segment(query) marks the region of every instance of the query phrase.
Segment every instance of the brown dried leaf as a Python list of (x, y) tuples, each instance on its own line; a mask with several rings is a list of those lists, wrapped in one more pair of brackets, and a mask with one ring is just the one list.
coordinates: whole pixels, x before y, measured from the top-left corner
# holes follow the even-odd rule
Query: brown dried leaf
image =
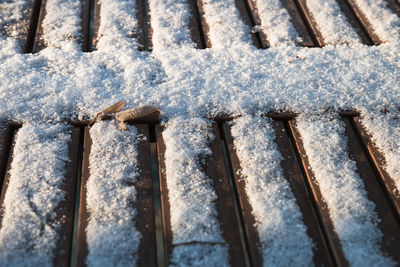
[(97, 114), (91, 121), (88, 126), (91, 127), (95, 122), (103, 119), (116, 113), (121, 110), (125, 103), (124, 101), (120, 101), (120, 102), (113, 104), (108, 107)]

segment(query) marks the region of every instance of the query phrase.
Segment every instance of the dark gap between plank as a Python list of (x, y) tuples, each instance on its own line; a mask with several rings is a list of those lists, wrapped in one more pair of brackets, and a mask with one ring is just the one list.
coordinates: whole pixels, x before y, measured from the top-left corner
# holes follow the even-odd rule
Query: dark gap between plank
[[(156, 243), (157, 249), (157, 263), (159, 267), (164, 267), (168, 265), (165, 261), (165, 254), (163, 230), (162, 213), (161, 206), (160, 185), (159, 176), (158, 159), (158, 155), (157, 146), (156, 142), (150, 142), (151, 171), (152, 175), (153, 193), (154, 212), (155, 218)], [(151, 136), (153, 130), (155, 136), (155, 128), (149, 130)]]
[[(252, 0), (239, 0), (237, 1), (242, 1), (245, 7), (248, 17), (250, 21), (251, 25), (252, 28), (259, 25), (256, 21), (256, 15), (255, 8), (251, 6), (250, 5), (249, 1), (254, 1)], [(264, 34), (259, 31), (256, 31), (254, 34), (258, 43), (259, 48), (264, 49), (269, 48), (270, 46), (268, 42), (265, 37)]]
[(294, 135), (289, 125), (287, 120), (284, 121), (285, 130), (289, 138), (289, 141), (293, 150), (295, 154), (295, 159), (300, 170), (301, 174), (304, 179), (304, 183), (311, 201), (313, 209), (313, 212), (318, 221), (321, 231), (324, 243), (328, 249), (327, 250), (332, 261), (335, 267), (339, 265), (337, 261), (330, 241), (327, 234), (327, 231), (323, 222), (321, 212), (320, 214), (317, 202), (313, 196), (314, 195), (312, 191), (311, 186), (308, 181), (309, 180), (304, 177), (308, 177), (305, 170), (306, 166), (304, 166), (301, 159), (301, 155), (297, 148), (295, 144)]
[(27, 38), (24, 49), (24, 53), (32, 53), (36, 35), (36, 30), (37, 32), (39, 18), (40, 14), (41, 4), (42, 0), (35, 0), (34, 3), (32, 10), (32, 14), (28, 32)]
[(310, 17), (307, 12), (306, 8), (302, 0), (293, 0), (297, 9), (312, 40), (316, 47), (323, 47), (324, 45), (322, 41), (317, 35), (317, 32), (316, 25), (314, 25)]
[(252, 260), (249, 254), (249, 242), (247, 236), (245, 235), (244, 222), (243, 214), (239, 211), (241, 211), (238, 195), (238, 193), (234, 179), (233, 170), (228, 153), (228, 149), (227, 149), (225, 133), (222, 126), (223, 122), (218, 122), (218, 129), (220, 133), (221, 139), (221, 143), (222, 147), (225, 166), (227, 172), (229, 184), (232, 194), (234, 210), (239, 228), (239, 232), (240, 238), (242, 245), (245, 262), (246, 266), (253, 266)]
[(207, 44), (204, 30), (202, 26), (202, 21), (198, 4), (197, 0), (188, 0), (192, 2), (191, 4), (192, 4), (194, 10), (194, 14), (196, 22), (199, 32), (200, 37), (201, 45), (200, 49), (205, 49), (207, 48)]
[(82, 43), (82, 51), (85, 52), (92, 52), (93, 50), (94, 25), (94, 8), (95, 0), (85, 0), (88, 1), (85, 5), (87, 5), (82, 12), (87, 14), (82, 14), (82, 18), (86, 20), (87, 21), (82, 22), (82, 36), (83, 34)]
[(77, 176), (75, 196), (74, 220), (73, 229), (73, 233), (71, 249), (71, 260), (70, 258), (71, 267), (77, 266), (77, 259), (78, 237), (78, 228), (79, 216), (80, 198), (81, 184), (82, 172), (83, 150), (84, 138), (84, 134), (85, 128), (83, 127), (79, 127), (80, 131), (79, 142), (79, 149), (77, 163), (77, 171), (76, 176)]
[(381, 187), (387, 201), (390, 205), (390, 208), (396, 219), (399, 224), (400, 224), (400, 216), (398, 212), (397, 211), (396, 206), (393, 200), (390, 196), (390, 192), (388, 192), (388, 191), (383, 178), (380, 174), (378, 168), (375, 164), (370, 153), (369, 153), (368, 149), (363, 142), (362, 139), (361, 133), (358, 131), (356, 126), (354, 122), (354, 117), (352, 117), (349, 121), (352, 129), (356, 135), (357, 139), (357, 140), (363, 151), (369, 163), (378, 182)]
[(3, 161), (1, 162), (0, 171), (0, 193), (2, 190), (5, 178), (7, 171), (7, 166), (8, 166), (12, 156), (11, 153), (14, 138), (15, 138), (16, 131), (21, 127), (13, 125), (8, 125), (6, 131), (4, 143), (3, 142), (3, 147), (5, 148)]
[[(143, 11), (142, 9), (143, 15), (143, 20), (144, 26), (143, 30), (144, 36), (144, 42), (145, 42), (144, 46), (144, 50), (147, 51), (152, 51), (152, 41), (151, 34), (152, 36), (152, 31), (151, 27), (150, 22), (149, 5), (147, 0), (138, 0), (143, 2), (142, 3)], [(151, 130), (150, 133), (152, 133)]]

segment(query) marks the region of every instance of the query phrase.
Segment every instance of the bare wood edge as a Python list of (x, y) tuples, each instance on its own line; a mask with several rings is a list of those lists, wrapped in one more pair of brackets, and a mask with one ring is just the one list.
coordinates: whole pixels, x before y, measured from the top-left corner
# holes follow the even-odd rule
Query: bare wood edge
[(390, 176), (386, 170), (385, 165), (386, 167), (386, 161), (384, 156), (376, 145), (372, 140), (371, 136), (362, 124), (359, 118), (353, 118), (351, 121), (360, 137), (363, 144), (368, 151), (368, 153), (372, 160), (376, 169), (379, 173), (380, 179), (382, 179), (383, 183), (394, 206), (396, 210), (398, 215), (400, 215), (400, 193), (397, 189), (395, 185), (394, 179)]
[(321, 219), (326, 230), (328, 244), (330, 245), (332, 253), (333, 253), (336, 263), (341, 266), (348, 266), (349, 264), (346, 259), (344, 255), (343, 250), (338, 237), (334, 229), (334, 226), (329, 214), (329, 210), (327, 205), (323, 197), (320, 189), (309, 163), (308, 157), (304, 148), (301, 136), (297, 130), (295, 122), (293, 120), (288, 122), (289, 128), (293, 137), (296, 148), (300, 156), (304, 171), (306, 175), (307, 181), (310, 186), (314, 198), (318, 206), (318, 211)]
[(252, 212), (252, 207), (248, 199), (245, 189), (245, 181), (238, 171), (239, 171), (240, 167), (240, 162), (237, 156), (233, 143), (233, 139), (231, 134), (230, 127), (227, 123), (224, 123), (222, 127), (224, 131), (226, 142), (233, 173), (234, 178), (239, 197), (240, 207), (244, 222), (244, 229), (246, 238), (248, 241), (248, 245), (250, 260), (253, 266), (263, 266), (263, 260), (261, 254), (259, 250), (260, 243), (258, 234), (257, 230), (255, 226), (256, 222), (255, 218)]
[(164, 251), (167, 253), (163, 253), (165, 257), (164, 262), (169, 265), (170, 263), (169, 259), (172, 253), (173, 248), (172, 241), (172, 232), (171, 225), (169, 200), (169, 196), (166, 178), (165, 167), (165, 143), (163, 139), (162, 134), (164, 127), (160, 125), (156, 125), (155, 129), (156, 133), (156, 137), (158, 156), (159, 170), (160, 186), (160, 190), (161, 206), (163, 227), (164, 243)]

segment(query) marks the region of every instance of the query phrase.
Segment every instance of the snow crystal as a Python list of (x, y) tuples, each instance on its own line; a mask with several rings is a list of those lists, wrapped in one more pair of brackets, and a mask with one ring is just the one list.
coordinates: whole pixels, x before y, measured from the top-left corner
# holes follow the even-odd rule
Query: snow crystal
[(371, 24), (373, 28), (381, 39), (381, 40), (385, 42), (390, 41), (399, 41), (400, 37), (400, 29), (399, 31), (400, 23), (400, 18), (385, 6), (388, 4), (383, 0), (354, 0), (355, 3), (366, 16)]
[(64, 199), (65, 193), (62, 188), (65, 180), (66, 171), (65, 167), (69, 161), (68, 152), (68, 143), (71, 139), (71, 134), (68, 126), (61, 124), (54, 125), (50, 124), (33, 124), (27, 123), (17, 132), (10, 174), (10, 178), (4, 201), (4, 213), (0, 235), (0, 266), (51, 266), (53, 259), (58, 237), (58, 232), (61, 226), (56, 217), (56, 208)]
[(194, 47), (194, 44), (191, 39), (191, 35), (189, 27), (188, 27), (191, 14), (190, 14), (187, 0), (150, 0), (149, 4), (151, 15), (151, 24), (153, 31), (152, 39), (154, 50), (159, 50), (173, 48), (178, 48), (182, 46), (187, 46)]
[(99, 0), (100, 10), (100, 28), (99, 26), (97, 49), (103, 52), (117, 53), (122, 50), (136, 48), (139, 46), (133, 36), (137, 29), (138, 25), (136, 17), (136, 1), (134, 0), (121, 1), (117, 0)]
[(288, 12), (283, 6), (281, 0), (250, 0), (255, 1), (260, 19), (261, 19), (261, 24), (258, 28), (265, 32), (269, 43), (272, 46), (289, 45), (293, 45), (301, 40), (296, 30), (290, 21), (290, 17)]
[(363, 266), (366, 264), (372, 266), (391, 266), (395, 264), (391, 259), (384, 256), (380, 249), (379, 243), (381, 242), (382, 234), (377, 225), (379, 220), (375, 210), (375, 204), (368, 199), (367, 194), (362, 181), (359, 176), (355, 162), (349, 158), (347, 148), (347, 139), (344, 132), (345, 130), (343, 123), (336, 117), (329, 114), (318, 116), (299, 116), (296, 120), (298, 129), (301, 135), (306, 153), (324, 199), (329, 209), (331, 219), (335, 230), (339, 238), (346, 258), (352, 266)]
[(208, 26), (209, 30), (208, 34), (213, 48), (218, 48), (222, 49), (233, 46), (242, 46), (251, 44), (250, 27), (246, 25), (240, 16), (239, 12), (235, 5), (235, 0), (202, 0), (204, 12), (204, 17)]
[(81, 38), (80, 29), (81, 31), (81, 1), (77, 0), (48, 0), (45, 2), (46, 8), (46, 14), (44, 18), (42, 26), (43, 28), (43, 36), (46, 46), (61, 48), (66, 50), (73, 49), (77, 50), (79, 47), (76, 42)]
[(89, 254), (86, 260), (89, 266), (105, 266), (109, 265), (118, 266), (135, 265), (138, 259), (137, 254), (141, 236), (135, 227), (136, 212), (131, 203), (136, 201), (136, 191), (133, 185), (139, 175), (137, 143), (141, 140), (135, 127), (128, 125), (129, 131), (120, 131), (111, 121), (102, 121), (97, 123), (89, 130), (92, 143), (89, 160), (90, 175), (87, 185), (87, 207), (90, 215), (88, 224), (86, 229)]
[(22, 47), (25, 41), (28, 32), (32, 9), (33, 4), (33, 0), (20, 0), (16, 1), (8, 0), (0, 0), (0, 35), (13, 37), (19, 39), (21, 47)]
[(307, 236), (306, 231), (299, 208), (287, 182), (283, 176), (280, 164), (282, 157), (274, 141), (275, 137), (271, 119), (246, 116), (235, 120), (231, 129), (235, 149), (241, 165), (241, 174), (245, 181), (245, 189), (253, 210), (260, 239), (261, 247), (260, 247), (265, 266), (284, 266), (301, 265), (308, 266), (312, 265), (313, 254), (312, 250), (313, 246), (312, 240)]
[(346, 17), (342, 12), (336, 0), (326, 0), (322, 1), (318, 0), (306, 0), (307, 6), (315, 20), (326, 44), (344, 44), (342, 43), (356, 44), (360, 43), (361, 40), (354, 28), (353, 29)]
[[(169, 120), (163, 133), (163, 138), (166, 147), (165, 154), (165, 171), (169, 196), (171, 225), (173, 236), (173, 244), (180, 244), (180, 246), (174, 248), (172, 258), (187, 261), (193, 258), (200, 258), (207, 257), (210, 249), (208, 244), (191, 246), (194, 250), (187, 254), (188, 250), (183, 248), (185, 243), (194, 242), (224, 242), (222, 237), (215, 207), (216, 195), (212, 186), (212, 182), (204, 173), (201, 165), (206, 156), (210, 156), (211, 152), (208, 146), (207, 136), (213, 136), (210, 132), (210, 123), (202, 119), (196, 118), (186, 119), (182, 117), (177, 117)], [(221, 245), (214, 248), (222, 263), (228, 261), (228, 254), (224, 252), (226, 245)]]
[(394, 181), (397, 188), (400, 192), (400, 142), (399, 144), (400, 136), (400, 112), (392, 111), (386, 114), (378, 112), (371, 112), (363, 111), (361, 118), (361, 122), (366, 128), (368, 132), (371, 136), (373, 141), (381, 152), (383, 153), (386, 163), (385, 169)]

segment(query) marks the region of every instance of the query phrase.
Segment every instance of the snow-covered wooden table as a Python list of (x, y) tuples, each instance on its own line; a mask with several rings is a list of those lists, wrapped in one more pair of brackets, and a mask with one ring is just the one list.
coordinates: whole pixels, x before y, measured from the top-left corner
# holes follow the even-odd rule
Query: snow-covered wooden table
[[(136, 265), (141, 266), (307, 266), (312, 264), (320, 266), (400, 265), (400, 121), (399, 67), (400, 5), (397, 0), (273, 0), (139, 0), (135, 1), (105, 0), (48, 0), (22, 1), (0, 0), (0, 59), (5, 62), (0, 69), (0, 187), (0, 266), (114, 266)], [(127, 131), (118, 130), (114, 120), (98, 121), (89, 129), (89, 116), (124, 97), (129, 105), (156, 104), (164, 111), (162, 116), (131, 121)]]

